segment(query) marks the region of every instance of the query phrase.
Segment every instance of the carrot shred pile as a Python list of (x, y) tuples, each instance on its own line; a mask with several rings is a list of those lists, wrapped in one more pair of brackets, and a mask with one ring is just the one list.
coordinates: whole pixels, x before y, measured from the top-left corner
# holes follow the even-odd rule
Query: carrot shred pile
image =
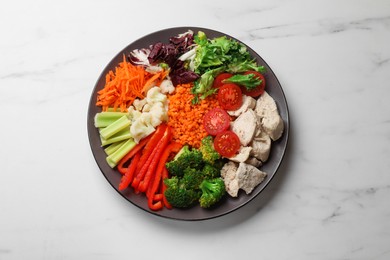
[(209, 96), (205, 99), (201, 100), (196, 104), (191, 104), (194, 97), (191, 93), (192, 84), (177, 85), (174, 93), (168, 97), (169, 101), (168, 115), (169, 119), (168, 124), (172, 129), (173, 135), (173, 140), (183, 145), (187, 144), (196, 148), (200, 148), (201, 140), (208, 135), (203, 126), (203, 118), (206, 113), (212, 109), (219, 106), (216, 95)]
[(112, 70), (107, 73), (105, 79), (105, 87), (97, 92), (98, 95), (96, 105), (102, 107), (102, 111), (107, 111), (108, 108), (119, 109), (124, 113), (137, 97), (141, 99), (145, 97), (147, 92), (151, 87), (160, 85), (163, 79), (168, 75), (168, 71), (163, 70), (154, 74), (146, 71), (143, 67), (134, 65), (126, 61), (125, 55), (123, 55), (123, 61), (119, 63), (115, 70), (115, 72)]

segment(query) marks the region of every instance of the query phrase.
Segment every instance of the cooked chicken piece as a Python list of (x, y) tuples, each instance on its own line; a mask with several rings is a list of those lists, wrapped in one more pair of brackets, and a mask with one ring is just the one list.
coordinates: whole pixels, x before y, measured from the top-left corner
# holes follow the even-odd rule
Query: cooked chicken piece
[(250, 155), (264, 162), (268, 160), (271, 148), (271, 140), (269, 136), (263, 130), (259, 135), (255, 137), (251, 144), (252, 150)]
[(270, 137), (274, 141), (280, 138), (284, 130), (284, 123), (278, 112), (277, 106), (273, 98), (265, 91), (259, 98), (256, 103), (255, 111), (257, 115), (261, 118), (261, 125), (264, 130)]
[(229, 160), (236, 162), (245, 162), (249, 157), (252, 150), (252, 147), (250, 146), (246, 146), (248, 147), (241, 146), (238, 152), (234, 157), (230, 157)]
[(236, 179), (237, 165), (237, 164), (231, 161), (229, 161), (229, 162), (225, 164), (221, 170), (221, 177), (223, 178), (225, 185), (226, 192), (231, 196), (233, 197), (237, 197), (239, 188), (238, 185), (238, 180)]
[(262, 118), (266, 116), (270, 113), (274, 113), (274, 112), (278, 113), (278, 109), (276, 104), (273, 98), (265, 91), (264, 92), (258, 99), (257, 98), (255, 110), (256, 114)]
[(275, 114), (271, 116), (264, 117), (262, 121), (262, 126), (264, 130), (271, 138), (274, 141), (278, 140), (282, 135), (284, 130), (284, 124), (282, 119), (279, 114)]
[(236, 171), (237, 171), (238, 164), (235, 163), (231, 161), (230, 161), (226, 163), (225, 163), (221, 170), (221, 177), (225, 179), (233, 179)]
[(256, 129), (256, 124), (257, 118), (255, 112), (251, 109), (250, 109), (240, 115), (233, 123), (231, 128), (234, 133), (236, 133), (240, 140), (242, 146), (247, 146), (252, 140), (254, 136)]
[(256, 186), (257, 186), (262, 182), (263, 182), (267, 175), (266, 173), (251, 165), (244, 163), (240, 163), (237, 170), (236, 175), (236, 179), (238, 180), (238, 184), (239, 188), (245, 190), (246, 194), (250, 194)]
[(242, 95), (242, 97), (243, 101), (241, 107), (236, 110), (227, 111), (229, 115), (237, 117), (241, 114), (245, 112), (249, 109), (254, 109), (256, 105), (256, 99), (255, 99), (252, 97), (246, 95)]
[(258, 167), (262, 166), (262, 161), (257, 159), (258, 158), (253, 157), (249, 157), (245, 162), (246, 163), (258, 168)]
[(239, 189), (243, 189), (246, 193), (246, 194), (250, 194), (256, 186), (260, 184), (264, 180), (267, 175), (266, 173), (261, 171), (254, 166), (246, 163), (239, 163), (237, 168), (237, 164), (231, 161), (230, 161), (224, 165), (221, 171), (221, 176), (224, 181), (226, 190), (229, 195), (233, 197), (237, 197)]

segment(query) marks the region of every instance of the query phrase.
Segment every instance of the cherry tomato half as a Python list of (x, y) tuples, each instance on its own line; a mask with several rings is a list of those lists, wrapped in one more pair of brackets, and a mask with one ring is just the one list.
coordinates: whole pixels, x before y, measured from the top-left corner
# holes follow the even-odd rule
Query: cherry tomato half
[(224, 84), (219, 88), (218, 93), (218, 100), (219, 104), (223, 109), (228, 110), (236, 110), (241, 107), (242, 103), (242, 92), (241, 88), (237, 85), (232, 83), (227, 83), (229, 84)]
[(213, 88), (217, 88), (221, 87), (224, 83), (222, 83), (222, 81), (233, 76), (233, 74), (229, 73), (222, 73), (215, 77), (215, 78), (213, 82)]
[(203, 119), (203, 124), (205, 129), (207, 133), (211, 135), (215, 135), (229, 128), (230, 126), (230, 117), (226, 111), (220, 108), (214, 108), (205, 114), (205, 115)]
[(248, 71), (244, 73), (244, 75), (251, 74), (253, 74), (262, 81), (260, 85), (259, 85), (255, 88), (251, 90), (248, 90), (244, 87), (242, 87), (242, 93), (248, 96), (255, 97), (257, 97), (264, 93), (265, 87), (265, 80), (264, 76), (260, 73), (256, 71)]
[(227, 130), (216, 135), (215, 139), (214, 140), (214, 149), (222, 156), (226, 158), (229, 158), (234, 156), (240, 148), (241, 144), (239, 138), (233, 131)]

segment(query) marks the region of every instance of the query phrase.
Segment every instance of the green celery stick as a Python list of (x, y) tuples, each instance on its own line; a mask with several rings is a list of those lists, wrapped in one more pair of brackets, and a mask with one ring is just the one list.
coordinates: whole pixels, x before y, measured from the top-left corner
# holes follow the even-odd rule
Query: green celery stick
[(108, 126), (113, 123), (120, 118), (125, 115), (127, 115), (127, 113), (119, 112), (99, 112), (101, 113), (97, 113), (94, 118), (94, 124), (96, 128), (103, 128)]
[(103, 138), (107, 140), (108, 139), (112, 136), (124, 129), (130, 126), (131, 122), (127, 116), (125, 115), (124, 115), (106, 127), (100, 130), (100, 134)]
[(108, 163), (111, 168), (114, 168), (122, 158), (136, 146), (134, 139), (130, 138), (123, 144), (113, 153), (107, 157), (106, 158), (107, 163)]
[(101, 135), (100, 137), (102, 145), (103, 146), (104, 146), (118, 142), (126, 140), (132, 137), (132, 136), (130, 133), (130, 132), (129, 128), (126, 128), (107, 139), (104, 139)]
[(117, 141), (119, 142), (114, 142), (107, 146), (104, 150), (107, 155), (111, 155), (113, 153), (118, 149), (119, 149), (120, 146), (126, 142), (124, 141)]

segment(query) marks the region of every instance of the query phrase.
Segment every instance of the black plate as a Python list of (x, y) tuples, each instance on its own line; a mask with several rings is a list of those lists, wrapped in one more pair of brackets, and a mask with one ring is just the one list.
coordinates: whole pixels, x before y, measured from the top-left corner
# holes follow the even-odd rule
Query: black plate
[(101, 145), (100, 139), (98, 131), (94, 126), (94, 117), (96, 113), (101, 112), (101, 108), (95, 105), (97, 98), (97, 92), (104, 87), (105, 80), (105, 76), (108, 72), (116, 67), (123, 58), (123, 53), (127, 54), (132, 50), (146, 47), (159, 41), (163, 42), (167, 42), (169, 38), (184, 32), (191, 30), (195, 33), (202, 30), (210, 38), (226, 35), (228, 37), (239, 41), (238, 39), (217, 31), (205, 28), (191, 27), (178, 27), (158, 31), (145, 36), (130, 44), (116, 55), (105, 68), (98, 79), (92, 93), (89, 104), (87, 124), (89, 140), (93, 154), (98, 165), (103, 174), (112, 187), (127, 200), (136, 206), (146, 211), (159, 216), (172, 219), (185, 220), (204, 220), (222, 216), (238, 209), (246, 204), (261, 193), (276, 173), (281, 163), (285, 153), (287, 145), (289, 130), (289, 120), (287, 103), (281, 85), (272, 70), (262, 58), (257, 53), (247, 46), (250, 53), (257, 60), (258, 64), (265, 66), (267, 70), (265, 77), (267, 83), (266, 90), (275, 100), (278, 106), (280, 114), (285, 124), (285, 130), (283, 136), (277, 141), (272, 144), (270, 156), (268, 160), (260, 169), (268, 173), (266, 180), (254, 189), (250, 195), (246, 195), (244, 192), (240, 191), (238, 198), (232, 198), (227, 196), (220, 204), (212, 209), (203, 209), (198, 206), (188, 209), (164, 209), (156, 212), (149, 209), (147, 205), (147, 200), (144, 195), (134, 194), (132, 188), (122, 192), (118, 190), (121, 174), (114, 169), (110, 168), (106, 162), (106, 155)]

